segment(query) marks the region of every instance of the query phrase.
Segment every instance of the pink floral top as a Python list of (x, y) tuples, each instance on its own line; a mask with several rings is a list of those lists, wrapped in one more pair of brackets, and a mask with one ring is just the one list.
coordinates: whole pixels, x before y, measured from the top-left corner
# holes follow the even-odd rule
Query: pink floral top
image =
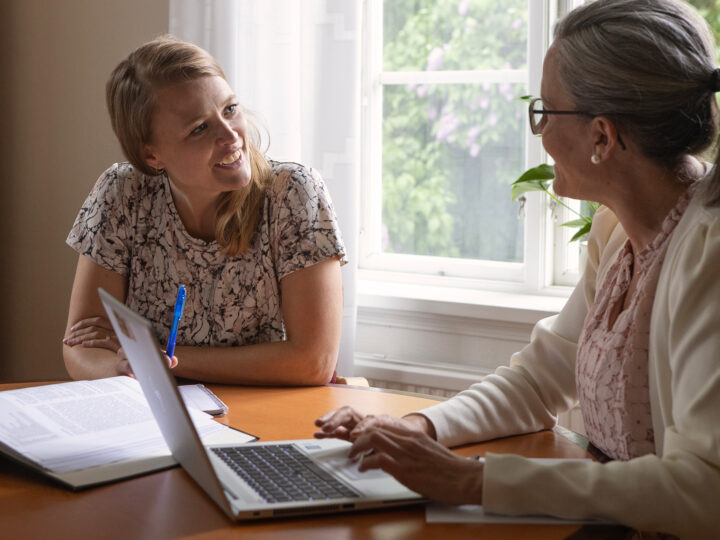
[[(663, 222), (661, 231), (651, 243), (634, 255), (629, 239), (621, 251), (617, 260), (609, 269), (603, 285), (599, 290), (585, 321), (579, 344), (576, 371), (578, 395), (588, 440), (612, 459), (625, 460), (655, 452), (655, 447), (649, 396), (648, 366), (649, 333), (651, 314), (658, 280), (664, 258), (672, 233), (687, 207), (695, 189), (693, 184), (681, 197)], [(622, 308), (634, 271), (639, 277), (626, 310)], [(613, 313), (619, 313), (613, 322)]]

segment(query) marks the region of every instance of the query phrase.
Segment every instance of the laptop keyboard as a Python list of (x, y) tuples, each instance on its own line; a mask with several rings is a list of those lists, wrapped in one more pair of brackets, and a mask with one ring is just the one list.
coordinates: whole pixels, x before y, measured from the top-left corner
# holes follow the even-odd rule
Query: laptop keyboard
[(359, 494), (327, 472), (292, 444), (283, 445), (230, 447), (224, 448), (212, 448), (213, 452), (229, 466), (267, 502), (280, 502), (322, 500), (351, 497), (358, 497)]

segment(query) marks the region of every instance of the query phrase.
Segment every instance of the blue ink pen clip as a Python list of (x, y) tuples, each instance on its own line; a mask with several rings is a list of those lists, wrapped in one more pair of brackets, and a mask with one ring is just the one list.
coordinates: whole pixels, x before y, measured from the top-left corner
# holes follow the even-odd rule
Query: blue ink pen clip
[(179, 287), (170, 334), (168, 341), (166, 352), (167, 355), (171, 360), (174, 354), (179, 322), (183, 311), (185, 301), (186, 293), (184, 285), (180, 285)]

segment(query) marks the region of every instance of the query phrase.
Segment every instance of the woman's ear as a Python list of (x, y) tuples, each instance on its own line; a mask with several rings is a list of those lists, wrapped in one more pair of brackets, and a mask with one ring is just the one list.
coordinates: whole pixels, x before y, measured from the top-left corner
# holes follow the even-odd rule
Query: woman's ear
[(600, 116), (592, 119), (591, 125), (592, 147), (593, 148), (592, 157), (593, 163), (597, 164), (611, 156), (616, 150), (620, 149), (619, 136), (614, 122), (605, 117)]
[(152, 146), (146, 143), (143, 148), (143, 158), (146, 164), (151, 167), (159, 171), (166, 169), (163, 163), (157, 156)]

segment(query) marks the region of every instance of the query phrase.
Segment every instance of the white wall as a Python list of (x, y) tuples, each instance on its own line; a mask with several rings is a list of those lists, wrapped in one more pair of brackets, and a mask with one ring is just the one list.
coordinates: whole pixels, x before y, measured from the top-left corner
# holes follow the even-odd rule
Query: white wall
[(136, 46), (168, 30), (168, 0), (0, 0), (0, 115), (2, 126), (0, 133), (0, 230), (2, 234), (2, 251), (0, 257), (0, 375), (1, 381), (66, 378), (61, 352), (61, 344), (77, 255), (63, 243), (80, 206), (96, 179), (107, 166), (123, 158), (111, 129), (105, 106), (104, 85), (113, 67)]

